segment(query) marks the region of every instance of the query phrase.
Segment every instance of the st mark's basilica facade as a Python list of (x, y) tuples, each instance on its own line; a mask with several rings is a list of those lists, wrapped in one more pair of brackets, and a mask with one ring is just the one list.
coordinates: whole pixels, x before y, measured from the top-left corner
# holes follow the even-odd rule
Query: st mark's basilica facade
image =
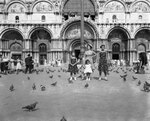
[[(43, 58), (47, 59), (47, 61), (51, 61), (57, 59), (61, 59), (65, 62), (68, 62), (69, 56), (70, 51), (74, 50), (78, 58), (80, 51), (80, 37), (81, 7), (80, 0), (0, 0), (0, 53), (4, 57), (12, 58), (11, 57), (17, 58), (18, 57), (24, 60), (29, 52), (33, 57), (33, 59), (37, 59), (41, 65), (43, 62)], [(99, 51), (101, 44), (105, 44), (108, 52), (108, 59), (122, 59), (130, 61), (130, 64), (135, 61), (137, 61), (139, 53), (145, 51), (149, 56), (150, 50), (150, 0), (84, 0), (84, 42), (86, 47), (88, 43), (95, 51)]]

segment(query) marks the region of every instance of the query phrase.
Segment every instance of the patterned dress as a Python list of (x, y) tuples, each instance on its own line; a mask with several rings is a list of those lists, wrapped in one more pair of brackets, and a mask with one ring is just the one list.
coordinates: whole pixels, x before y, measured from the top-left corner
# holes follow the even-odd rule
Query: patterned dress
[(107, 59), (107, 55), (106, 51), (101, 51), (99, 54), (99, 63), (98, 68), (99, 72), (107, 72), (108, 70)]
[[(77, 63), (77, 58), (75, 57), (71, 57), (70, 59), (70, 63), (68, 68), (68, 72), (74, 73), (74, 74), (78, 72), (78, 69), (77, 64), (74, 63)], [(71, 66), (71, 64), (72, 64), (72, 65)], [(76, 65), (73, 65), (74, 64)]]

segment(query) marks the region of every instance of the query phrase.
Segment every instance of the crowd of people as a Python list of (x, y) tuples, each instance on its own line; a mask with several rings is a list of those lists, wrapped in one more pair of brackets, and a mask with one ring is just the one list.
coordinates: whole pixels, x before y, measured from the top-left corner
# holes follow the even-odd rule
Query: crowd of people
[[(102, 73), (104, 73), (104, 77), (103, 79), (106, 80), (107, 82), (108, 69), (109, 67), (120, 66), (128, 66), (129, 64), (129, 62), (124, 60), (108, 60), (107, 57), (107, 50), (105, 49), (105, 45), (101, 45), (100, 47), (100, 51), (97, 53), (95, 53), (90, 45), (88, 45), (86, 50), (85, 51), (84, 55), (78, 57), (81, 57), (77, 59), (77, 58), (74, 51), (71, 52), (70, 59), (68, 66), (68, 72), (70, 72), (70, 80), (76, 80), (76, 74), (80, 72), (82, 76), (82, 80), (84, 78), (87, 80), (91, 80), (91, 74), (93, 73), (95, 69), (97, 69), (99, 73), (99, 80), (102, 80)], [(39, 66), (39, 64), (37, 60), (33, 60), (31, 55), (29, 54), (28, 54), (24, 61), (18, 58), (17, 60), (16, 60), (12, 58), (9, 60), (6, 58), (1, 58), (0, 63), (1, 74), (2, 73), (15, 72), (19, 73), (19, 72), (24, 70), (24, 73), (32, 73), (32, 70), (37, 69)], [(133, 71), (134, 69), (136, 73), (145, 73), (143, 72), (142, 72), (147, 64), (148, 63), (147, 58), (145, 53), (141, 53), (139, 56), (139, 62), (135, 65), (134, 66)], [(48, 63), (46, 59), (44, 59), (44, 66), (46, 67), (53, 66), (61, 66), (62, 64), (62, 60), (60, 59), (55, 60)]]

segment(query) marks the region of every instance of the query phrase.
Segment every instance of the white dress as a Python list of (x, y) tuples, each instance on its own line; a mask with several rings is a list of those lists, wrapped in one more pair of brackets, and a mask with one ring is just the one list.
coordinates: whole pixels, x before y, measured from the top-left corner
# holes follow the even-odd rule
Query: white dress
[(92, 65), (90, 64), (86, 64), (85, 66), (84, 73), (92, 73)]
[(21, 70), (22, 69), (21, 62), (20, 60), (17, 60), (16, 70)]

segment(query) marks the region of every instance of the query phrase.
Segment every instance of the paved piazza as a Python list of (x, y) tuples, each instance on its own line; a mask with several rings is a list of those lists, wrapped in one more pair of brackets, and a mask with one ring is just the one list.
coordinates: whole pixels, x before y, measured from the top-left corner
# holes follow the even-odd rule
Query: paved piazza
[[(59, 67), (55, 67), (50, 70), (57, 70), (53, 73), (48, 73), (45, 71), (38, 74), (35, 73), (31, 74), (24, 74), (24, 73), (4, 75), (0, 78), (0, 121), (59, 121), (63, 116), (69, 121), (131, 121), (150, 121), (150, 94), (146, 92), (140, 91), (143, 89), (143, 85), (144, 81), (150, 82), (150, 76), (148, 71), (144, 74), (134, 74), (133, 72), (127, 71), (127, 80), (125, 83), (120, 77), (123, 71), (119, 68), (119, 73), (111, 72), (108, 77), (109, 82), (103, 80), (99, 81), (97, 80), (98, 72), (96, 71), (93, 73), (91, 81), (86, 81), (79, 78), (71, 84), (68, 83), (69, 73), (59, 71), (60, 69)], [(35, 111), (26, 111), (22, 110), (22, 107), (30, 104), (36, 101), (38, 102), (37, 107)], [(15, 89), (13, 92), (8, 91), (11, 84), (13, 84)], [(40, 85), (46, 86), (46, 91), (41, 91)], [(141, 80), (142, 84), (139, 86), (137, 86), (138, 80)], [(57, 81), (56, 87), (51, 86), (52, 83)], [(33, 82), (36, 86), (36, 90), (32, 90)], [(87, 82), (90, 86), (87, 88), (84, 87)], [(132, 75), (138, 78), (137, 80), (133, 80)], [(53, 79), (48, 77), (53, 74)], [(26, 78), (30, 76), (30, 79)]]

